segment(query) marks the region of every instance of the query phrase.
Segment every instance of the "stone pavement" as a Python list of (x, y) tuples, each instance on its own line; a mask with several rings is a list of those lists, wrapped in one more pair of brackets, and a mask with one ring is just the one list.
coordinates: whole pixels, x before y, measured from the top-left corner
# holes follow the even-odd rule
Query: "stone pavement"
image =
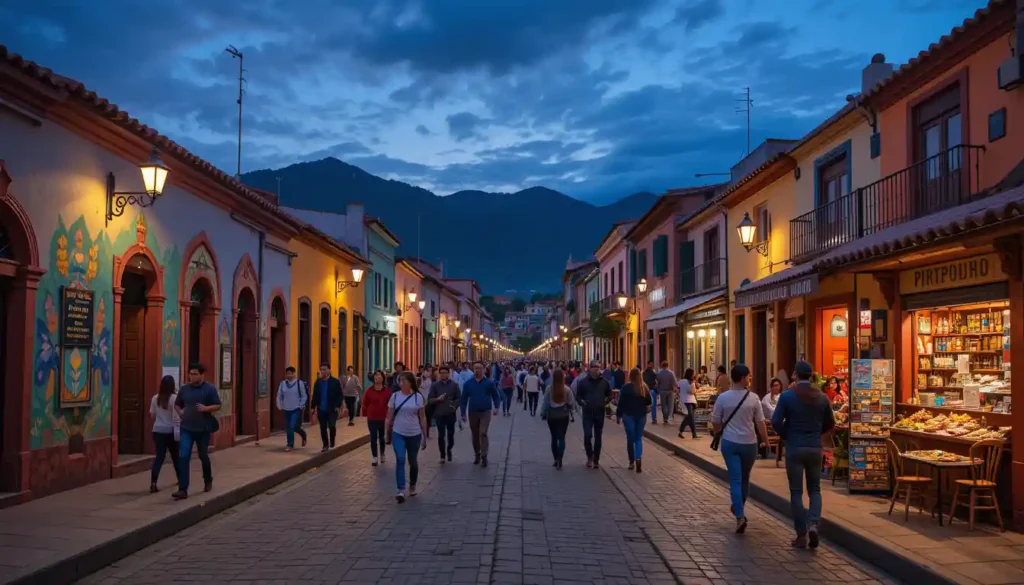
[(216, 514), (366, 443), (368, 439), (365, 421), (357, 421), (354, 427), (340, 426), (337, 447), (329, 453), (321, 454), (318, 428), (311, 427), (309, 446), (286, 453), (283, 433), (261, 440), (260, 445), (249, 443), (211, 453), (215, 488), (209, 493), (203, 493), (200, 463), (194, 454), (192, 461), (192, 489), (188, 500), (173, 501), (170, 494), (176, 489), (175, 475), (168, 463), (161, 471), (158, 494), (149, 494), (149, 471), (104, 481), (0, 510), (0, 583), (19, 581), (52, 584), (69, 582)]
[[(835, 542), (907, 581), (926, 580), (933, 583), (945, 583), (999, 585), (1024, 584), (1024, 535), (1013, 532), (998, 533), (997, 528), (983, 524), (987, 516), (980, 516), (975, 531), (969, 532), (963, 520), (940, 528), (935, 518), (913, 511), (905, 523), (902, 504), (898, 504), (892, 515), (888, 515), (889, 499), (876, 496), (849, 494), (844, 481), (833, 484), (826, 481), (822, 486), (824, 509), (822, 531)], [(710, 439), (704, 434), (698, 440), (677, 438), (677, 426), (647, 425), (647, 435), (689, 462), (717, 477), (724, 477), (725, 467), (720, 454), (709, 449)], [(789, 514), (789, 489), (784, 469), (772, 460), (757, 460), (752, 476), (751, 497), (783, 514)]]
[(695, 583), (891, 583), (876, 572), (824, 543), (817, 552), (789, 550), (789, 528), (777, 518), (754, 507), (747, 536), (733, 535), (725, 487), (649, 443), (644, 475), (625, 471), (623, 427), (608, 424), (604, 468), (599, 471), (585, 469), (579, 422), (571, 426), (564, 470), (552, 469), (546, 424), (518, 410), (512, 418), (496, 417), (491, 426), (491, 466), (485, 470), (472, 464), (468, 429), (458, 433), (454, 463), (439, 465), (434, 441), (421, 454), (420, 495), (396, 505), (393, 459), (385, 467), (371, 468), (366, 446), (268, 493), (120, 561), (82, 581), (89, 584), (176, 583), (481, 583), (549, 584), (564, 583), (637, 584)]

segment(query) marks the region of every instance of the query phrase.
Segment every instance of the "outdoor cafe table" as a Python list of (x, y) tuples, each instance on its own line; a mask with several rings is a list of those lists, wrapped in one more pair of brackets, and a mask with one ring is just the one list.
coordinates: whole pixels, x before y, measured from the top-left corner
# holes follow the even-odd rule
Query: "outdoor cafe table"
[(962, 469), (984, 464), (983, 460), (979, 458), (969, 459), (966, 458), (961, 461), (942, 461), (916, 456), (906, 453), (900, 455), (905, 459), (915, 463), (922, 464), (935, 468), (937, 473), (937, 499), (936, 506), (938, 514), (938, 524), (943, 527), (942, 496), (943, 483), (942, 478), (943, 470), (950, 468), (957, 468)]

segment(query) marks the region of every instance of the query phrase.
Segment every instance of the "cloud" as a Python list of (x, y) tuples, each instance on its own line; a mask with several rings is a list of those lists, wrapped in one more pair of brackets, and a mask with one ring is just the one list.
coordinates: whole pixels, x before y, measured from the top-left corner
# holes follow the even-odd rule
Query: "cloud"
[(447, 116), (446, 120), (448, 127), (448, 131), (450, 136), (457, 141), (461, 141), (477, 137), (482, 129), (489, 125), (489, 122), (470, 112), (461, 112), (459, 113)]
[(424, 124), (417, 125), (415, 130), (418, 135), (422, 136), (430, 136), (433, 134)]
[(686, 31), (691, 32), (700, 28), (716, 20), (725, 14), (725, 9), (721, 0), (688, 0), (676, 8), (674, 21), (682, 25)]

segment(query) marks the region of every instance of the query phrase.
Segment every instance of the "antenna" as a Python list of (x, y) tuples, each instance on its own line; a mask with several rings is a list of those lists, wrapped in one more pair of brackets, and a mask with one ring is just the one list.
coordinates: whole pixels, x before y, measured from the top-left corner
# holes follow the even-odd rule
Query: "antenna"
[(281, 186), (282, 178), (280, 177), (276, 177), (277, 185), (277, 192), (278, 204), (280, 204), (281, 198)]
[(737, 109), (735, 113), (745, 113), (746, 115), (747, 143), (745, 156), (750, 154), (751, 142), (751, 111), (754, 103), (751, 97), (751, 87), (745, 87), (745, 97), (744, 97), (735, 101), (742, 102), (743, 106)]
[(245, 81), (243, 64), (244, 58), (243, 53), (234, 47), (233, 45), (229, 45), (224, 51), (228, 53), (239, 60), (239, 73), (238, 77), (239, 83), (239, 91), (237, 100), (238, 108), (238, 147), (236, 173), (236, 178), (240, 180), (241, 176), (242, 127), (243, 99)]

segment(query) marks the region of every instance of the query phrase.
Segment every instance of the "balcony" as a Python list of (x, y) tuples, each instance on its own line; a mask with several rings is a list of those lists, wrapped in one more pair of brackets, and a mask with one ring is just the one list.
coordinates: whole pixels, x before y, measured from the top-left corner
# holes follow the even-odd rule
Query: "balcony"
[(830, 202), (790, 221), (790, 254), (793, 262), (802, 262), (846, 243), (887, 228), (977, 199), (983, 190), (980, 181), (980, 162), (985, 150), (983, 146), (961, 145), (949, 149)]
[(691, 269), (681, 272), (677, 297), (677, 303), (681, 299), (720, 288), (725, 286), (728, 271), (726, 258), (719, 258), (696, 266)]
[(618, 294), (612, 294), (601, 299), (591, 305), (591, 312), (597, 312), (598, 315), (605, 316), (609, 316), (625, 312), (624, 309), (620, 308), (618, 302)]

